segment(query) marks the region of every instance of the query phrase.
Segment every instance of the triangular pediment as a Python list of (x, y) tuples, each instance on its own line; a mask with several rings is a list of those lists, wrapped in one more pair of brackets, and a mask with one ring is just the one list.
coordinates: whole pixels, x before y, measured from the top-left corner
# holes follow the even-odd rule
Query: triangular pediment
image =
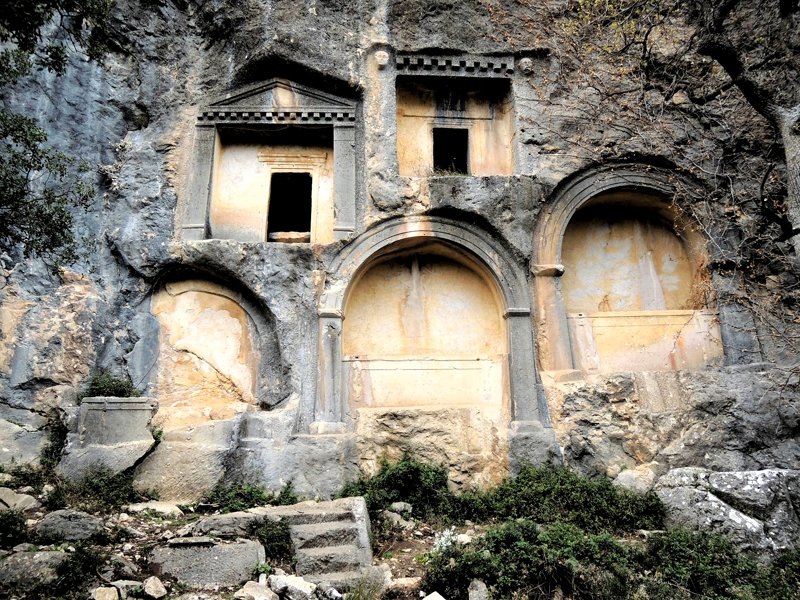
[(355, 109), (355, 102), (351, 100), (298, 84), (286, 79), (274, 78), (269, 80), (234, 90), (213, 100), (208, 106), (209, 110), (246, 111), (297, 111), (310, 112), (314, 111), (349, 110)]

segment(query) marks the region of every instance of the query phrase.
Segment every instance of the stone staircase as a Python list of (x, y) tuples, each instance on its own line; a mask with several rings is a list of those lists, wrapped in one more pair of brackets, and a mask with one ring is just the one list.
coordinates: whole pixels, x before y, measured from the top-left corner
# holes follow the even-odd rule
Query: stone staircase
[(329, 584), (341, 592), (345, 592), (372, 567), (372, 555), (369, 534), (369, 518), (363, 498), (356, 497), (323, 502), (304, 502), (290, 506), (258, 507), (242, 512), (208, 517), (194, 524), (193, 535), (217, 535), (223, 537), (243, 536), (254, 521), (265, 518), (287, 522), (295, 552), (297, 574), (308, 581)]

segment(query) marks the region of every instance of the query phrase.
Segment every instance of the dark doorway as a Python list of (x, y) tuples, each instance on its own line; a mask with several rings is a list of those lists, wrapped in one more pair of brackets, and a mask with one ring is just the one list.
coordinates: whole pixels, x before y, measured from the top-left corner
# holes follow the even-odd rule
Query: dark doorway
[(468, 130), (452, 128), (433, 128), (433, 162), (434, 172), (441, 172), (459, 174), (468, 174)]
[(271, 178), (267, 226), (269, 234), (280, 232), (310, 232), (311, 228), (312, 202), (312, 176), (308, 173), (273, 173)]

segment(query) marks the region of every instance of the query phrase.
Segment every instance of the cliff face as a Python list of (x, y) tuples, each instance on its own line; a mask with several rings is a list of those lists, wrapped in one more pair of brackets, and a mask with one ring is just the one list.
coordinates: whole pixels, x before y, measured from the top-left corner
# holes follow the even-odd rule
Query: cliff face
[[(117, 48), (99, 66), (74, 55), (65, 76), (25, 81), (11, 96), (13, 104), (43, 123), (53, 144), (98, 166), (96, 201), (79, 219), (78, 234), (90, 238), (85, 258), (54, 274), (37, 261), (5, 265), (0, 292), (0, 462), (35, 462), (45, 441), (47, 417), (54, 407), (78, 434), (84, 426), (74, 395), (91, 372), (101, 368), (129, 378), (161, 404), (151, 424), (164, 432), (160, 445), (135, 461), (139, 483), (177, 499), (196, 498), (225, 476), (241, 476), (276, 488), (291, 480), (302, 494), (327, 495), (362, 469), (407, 450), (447, 466), (457, 486), (491, 485), (522, 461), (562, 460), (581, 470), (609, 475), (637, 472), (646, 482), (674, 467), (695, 466), (723, 470), (791, 468), (799, 462), (797, 373), (785, 364), (796, 361), (797, 320), (789, 299), (797, 279), (778, 259), (788, 249), (778, 241), (754, 256), (752, 232), (775, 239), (757, 200), (781, 195), (781, 169), (766, 127), (710, 62), (682, 51), (693, 30), (678, 20), (655, 28), (650, 49), (656, 63), (686, 63), (684, 87), (648, 81), (604, 39), (587, 37), (583, 17), (557, 1), (531, 7), (510, 2), (306, 2), (116, 3)], [(66, 448), (73, 455), (91, 444), (80, 434)], [(724, 90), (699, 103), (700, 91)]]

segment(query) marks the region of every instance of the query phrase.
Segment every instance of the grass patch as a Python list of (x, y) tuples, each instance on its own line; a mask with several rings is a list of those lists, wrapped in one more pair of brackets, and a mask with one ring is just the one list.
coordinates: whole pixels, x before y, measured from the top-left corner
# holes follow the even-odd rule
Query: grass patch
[(293, 484), (289, 481), (279, 492), (273, 493), (260, 486), (239, 483), (224, 484), (220, 482), (202, 502), (217, 507), (220, 512), (225, 513), (240, 511), (258, 506), (273, 505), (290, 505), (299, 502), (299, 498), (293, 488)]
[(469, 583), (476, 578), (485, 582), (495, 598), (549, 599), (558, 594), (577, 600), (645, 599), (650, 600), (724, 600), (798, 600), (800, 596), (800, 549), (783, 553), (769, 566), (759, 566), (753, 557), (736, 549), (730, 541), (718, 535), (675, 529), (651, 536), (646, 542), (621, 542), (607, 533), (588, 533), (571, 524), (563, 523), (540, 525), (525, 519), (508, 522), (491, 529), (470, 548), (451, 544), (429, 554), (423, 588), (428, 592), (436, 591), (450, 600), (466, 600)]

